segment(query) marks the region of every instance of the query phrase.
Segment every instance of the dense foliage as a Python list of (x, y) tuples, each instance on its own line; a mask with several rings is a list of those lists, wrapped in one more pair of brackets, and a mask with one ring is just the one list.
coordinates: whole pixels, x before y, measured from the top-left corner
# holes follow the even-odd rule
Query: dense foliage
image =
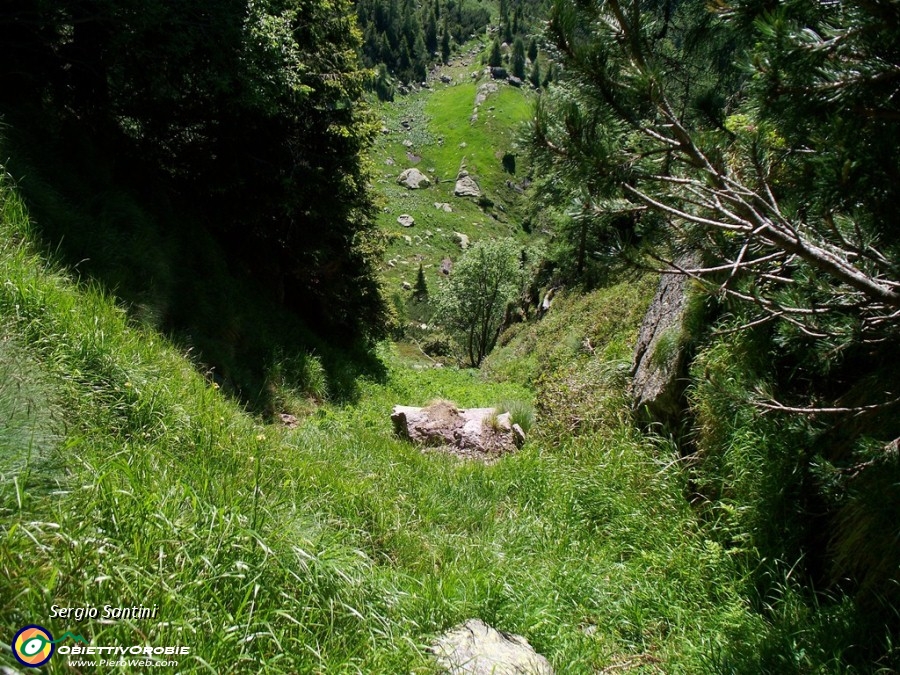
[(436, 320), (455, 336), (468, 364), (474, 367), (479, 367), (487, 354), (493, 349), (504, 323), (509, 304), (516, 300), (522, 288), (524, 272), (521, 266), (520, 250), (512, 240), (480, 241), (466, 252), (455, 266), (452, 274), (442, 287), (436, 312)]
[[(893, 211), (898, 200), (900, 103), (895, 96), (900, 65), (900, 15), (892, 3), (719, 3), (712, 9), (699, 2), (659, 4), (609, 0), (595, 3), (557, 2), (549, 33), (566, 67), (566, 79), (542, 100), (534, 137), (548, 187), (540, 196), (555, 215), (559, 246), (557, 259), (570, 279), (584, 278), (620, 262), (655, 267), (671, 266), (681, 250), (700, 251), (701, 263), (679, 271), (694, 278), (718, 324), (695, 364), (693, 390), (697, 426), (693, 441), (705, 455), (704, 496), (760, 517), (734, 528), (758, 554), (792, 564), (800, 559), (818, 582), (861, 590), (860, 601), (896, 603), (899, 556), (889, 551), (897, 539), (897, 367), (894, 355), (900, 345), (900, 244)], [(743, 477), (736, 474), (735, 448), (751, 449), (765, 480), (753, 468)]]
[(19, 126), (35, 125), (54, 137), (84, 141), (98, 157), (115, 159), (117, 179), (153, 193), (154, 187), (199, 215), (230, 254), (232, 264), (255, 275), (288, 305), (300, 310), (312, 323), (354, 335), (382, 330), (384, 307), (374, 275), (372, 208), (362, 154), (372, 138), (373, 126), (359, 100), (366, 75), (356, 57), (360, 39), (347, 1), (300, 3), (293, 0), (233, 0), (214, 4), (192, 1), (174, 3), (97, 0), (27, 2), (14, 0), (0, 10), (0, 100), (8, 121)]

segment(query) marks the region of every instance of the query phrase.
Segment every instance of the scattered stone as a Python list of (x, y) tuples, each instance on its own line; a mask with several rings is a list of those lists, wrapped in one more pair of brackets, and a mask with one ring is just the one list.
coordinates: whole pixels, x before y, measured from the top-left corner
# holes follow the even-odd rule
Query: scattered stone
[(505, 80), (510, 76), (504, 67), (490, 67), (490, 74), (493, 79), (498, 80)]
[(381, 133), (387, 135), (391, 133), (389, 128), (385, 127), (387, 126), (382, 126), (381, 131)]
[(409, 130), (411, 126), (410, 122), (407, 120), (402, 120), (400, 123), (403, 128), (407, 130)]
[(509, 84), (517, 88), (522, 86), (523, 82), (520, 78), (510, 75), (507, 80)]
[(434, 656), (441, 673), (448, 675), (553, 675), (554, 671), (548, 660), (533, 649), (526, 639), (521, 636), (500, 632), (479, 619), (471, 619), (440, 636), (429, 649)]
[(448, 257), (443, 259), (440, 266), (440, 272), (445, 276), (450, 276), (453, 266), (452, 260)]
[(466, 250), (468, 247), (470, 242), (469, 238), (466, 234), (458, 232), (454, 232), (455, 237), (456, 241), (462, 250)]
[(401, 284), (402, 289), (407, 291), (412, 289), (412, 285), (409, 282), (405, 281)]
[(403, 146), (407, 148), (412, 148), (414, 144), (411, 140), (407, 139), (402, 142)]
[(395, 161), (394, 159), (389, 157), (385, 160), (385, 164), (389, 166), (393, 166), (395, 165)]
[(452, 79), (449, 75), (444, 74), (440, 76), (440, 81), (445, 84), (449, 84), (452, 83)]
[(410, 152), (406, 152), (406, 157), (409, 162), (413, 164), (416, 164), (420, 162), (422, 158), (414, 153)]
[(500, 46), (501, 52), (504, 53), (508, 52), (510, 50), (510, 46), (507, 42), (503, 42)]
[(482, 196), (482, 193), (478, 185), (472, 177), (465, 172), (461, 172), (455, 184), (454, 194), (458, 197), (471, 197), (478, 198)]
[(462, 149), (467, 147), (467, 143), (464, 141), (460, 143), (458, 147)]
[(493, 82), (485, 82), (478, 87), (474, 104), (475, 109), (476, 108), (483, 104), (489, 95), (498, 91), (498, 85)]
[(435, 202), (434, 206), (437, 210), (441, 210), (448, 213), (452, 213), (452, 208), (449, 203), (445, 203)]
[(279, 413), (278, 417), (282, 425), (283, 425), (291, 429), (297, 428), (299, 425), (299, 421), (297, 417), (291, 414), (285, 413)]
[[(405, 242), (408, 246), (412, 246), (412, 237), (408, 235), (404, 235), (403, 238)], [(405, 261), (401, 261), (401, 264), (409, 264)]]
[(397, 221), (401, 226), (409, 228), (414, 226), (415, 222), (414, 218), (408, 214), (401, 214), (397, 219)]
[(496, 408), (482, 408), (460, 409), (450, 402), (440, 401), (423, 408), (395, 405), (391, 417), (395, 431), (400, 436), (425, 447), (437, 447), (457, 456), (475, 459), (490, 460), (514, 451), (524, 443), (524, 433), (519, 425), (512, 423), (510, 413), (499, 414)]
[(396, 183), (403, 185), (409, 189), (417, 189), (429, 187), (431, 183), (430, 179), (424, 174), (416, 168), (410, 168), (403, 171), (399, 176)]

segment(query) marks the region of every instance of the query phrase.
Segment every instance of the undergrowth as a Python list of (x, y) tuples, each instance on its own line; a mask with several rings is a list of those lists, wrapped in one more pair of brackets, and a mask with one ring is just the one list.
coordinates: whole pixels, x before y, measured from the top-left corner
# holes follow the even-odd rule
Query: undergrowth
[[(383, 376), (359, 379), (356, 403), (318, 405), (296, 430), (259, 423), (193, 367), (185, 354), (153, 329), (137, 325), (99, 286), (78, 281), (37, 254), (29, 221), (20, 201), (8, 185), (0, 188), (0, 311), (6, 331), (0, 354), (28, 354), (1, 362), (27, 380), (25, 399), (42, 402), (15, 422), (17, 439), (42, 438), (38, 455), (21, 439), (6, 444), (0, 495), (0, 641), (7, 646), (16, 629), (29, 623), (82, 634), (94, 645), (187, 645), (176, 672), (255, 673), (433, 673), (426, 647), (441, 632), (473, 616), (525, 637), (563, 673), (634, 672), (699, 673), (746, 672), (841, 672), (840, 647), (821, 638), (853, 618), (846, 604), (819, 616), (785, 575), (769, 612), (752, 606), (748, 566), (699, 521), (687, 499), (689, 474), (671, 443), (642, 434), (623, 415), (610, 414), (573, 432), (540, 430), (541, 414), (524, 449), (490, 466), (422, 452), (392, 436), (389, 414), (394, 403), (421, 405), (440, 397), (471, 407), (514, 401), (524, 409), (534, 400), (529, 381), (490, 382), (478, 371), (436, 367), (413, 372), (388, 345), (380, 348)], [(50, 619), (51, 606), (102, 607), (106, 605), (159, 605), (156, 619), (116, 621)], [(606, 347), (589, 335), (594, 352), (580, 356), (600, 370), (623, 361), (624, 342)], [(46, 671), (67, 671), (66, 658), (55, 654)], [(614, 323), (619, 335), (635, 330), (624, 317)], [(12, 410), (11, 397), (0, 387), (0, 410)], [(0, 665), (17, 668), (9, 652), (0, 648)], [(286, 363), (315, 379), (317, 367)], [(63, 427), (43, 413), (59, 410)]]

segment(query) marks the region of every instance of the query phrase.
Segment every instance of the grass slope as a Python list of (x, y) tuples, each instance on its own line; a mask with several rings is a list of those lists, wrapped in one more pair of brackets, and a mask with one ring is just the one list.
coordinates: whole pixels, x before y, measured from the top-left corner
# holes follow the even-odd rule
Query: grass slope
[[(519, 185), (528, 172), (517, 140), (522, 128), (532, 117), (533, 98), (530, 92), (503, 84), (481, 105), (477, 120), (471, 121), (477, 89), (486, 80), (470, 81), (462, 68), (446, 69), (456, 80), (448, 86), (433, 79), (434, 90), (421, 90), (377, 108), (387, 133), (381, 135), (372, 151), (376, 188), (382, 209), (378, 222), (388, 242), (384, 272), (389, 290), (397, 290), (403, 282), (414, 283), (419, 264), (425, 269), (429, 285), (434, 284), (441, 260), (447, 257), (455, 260), (461, 253), (457, 232), (465, 235), (473, 242), (484, 237), (511, 236), (524, 237), (518, 214), (520, 195), (510, 184)], [(454, 196), (455, 179), (462, 166), (475, 178), (490, 203)], [(410, 190), (397, 184), (397, 178), (404, 169), (416, 167), (433, 182), (429, 188)], [(518, 154), (515, 174), (505, 172), (502, 161), (506, 153)], [(402, 214), (412, 215), (417, 223), (411, 228), (403, 228), (396, 220)], [(435, 207), (435, 203), (449, 203), (452, 213)]]
[[(502, 399), (527, 401), (532, 393), (522, 385), (486, 383), (476, 373), (445, 368), (414, 374), (385, 348), (386, 378), (359, 382), (361, 398), (356, 406), (324, 407), (297, 430), (260, 425), (228, 399), (157, 332), (134, 325), (110, 297), (91, 285), (78, 284), (35, 252), (32, 230), (20, 201), (8, 185), (0, 188), (0, 320), (5, 329), (0, 355), (15, 351), (28, 357), (0, 360), (9, 376), (18, 378), (33, 405), (27, 415), (11, 415), (21, 397), (0, 394), (0, 419), (10, 419), (19, 431), (1, 434), (3, 458), (0, 497), (0, 640), (7, 645), (19, 626), (40, 622), (57, 635), (73, 630), (97, 645), (185, 645), (192, 651), (177, 665), (157, 672), (272, 673), (430, 673), (433, 669), (425, 648), (437, 633), (474, 615), (504, 630), (521, 633), (563, 673), (634, 672), (700, 673), (807, 672), (810, 662), (831, 673), (801, 632), (779, 633), (745, 601), (743, 575), (723, 547), (708, 539), (683, 496), (685, 479), (671, 447), (642, 438), (632, 426), (612, 420), (601, 431), (539, 438), (491, 467), (423, 453), (393, 438), (387, 417), (392, 403), (423, 403), (435, 397), (453, 397), (462, 405), (483, 405)], [(50, 606), (135, 605), (160, 605), (158, 619), (140, 621), (50, 620)], [(46, 672), (92, 672), (56, 654)], [(0, 666), (18, 667), (9, 652), (0, 648)], [(28, 439), (41, 437), (39, 456)]]

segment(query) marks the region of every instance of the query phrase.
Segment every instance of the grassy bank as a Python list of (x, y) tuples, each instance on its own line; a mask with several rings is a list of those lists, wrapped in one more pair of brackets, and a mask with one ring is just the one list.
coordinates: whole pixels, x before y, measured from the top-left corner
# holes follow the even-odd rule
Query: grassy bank
[[(74, 280), (38, 253), (26, 211), (9, 183), (0, 188), (0, 367), (6, 377), (0, 391), (0, 642), (8, 644), (18, 627), (39, 622), (57, 635), (73, 630), (97, 645), (185, 645), (177, 672), (366, 673), (431, 673), (426, 647), (438, 633), (474, 615), (504, 630), (522, 634), (563, 673), (840, 672), (837, 654), (820, 647), (794, 591), (785, 584), (777, 616), (752, 608), (745, 568), (705, 532), (686, 499), (686, 475), (669, 443), (643, 436), (619, 412), (577, 433), (537, 433), (521, 452), (488, 467), (419, 451), (392, 437), (388, 415), (393, 403), (422, 404), (441, 396), (465, 405), (488, 405), (504, 399), (531, 404), (534, 391), (523, 384), (486, 382), (479, 373), (448, 368), (412, 371), (387, 347), (381, 350), (384, 377), (359, 381), (356, 405), (322, 406), (296, 430), (260, 424), (194, 369), (186, 355), (151, 328), (137, 324), (100, 288)], [(102, 607), (106, 605), (159, 605), (156, 619), (118, 621), (50, 619), (51, 606)], [(609, 342), (581, 355), (592, 363), (621, 356), (622, 346)], [(57, 654), (46, 671), (80, 670)], [(3, 648), (0, 665), (18, 667)]]

